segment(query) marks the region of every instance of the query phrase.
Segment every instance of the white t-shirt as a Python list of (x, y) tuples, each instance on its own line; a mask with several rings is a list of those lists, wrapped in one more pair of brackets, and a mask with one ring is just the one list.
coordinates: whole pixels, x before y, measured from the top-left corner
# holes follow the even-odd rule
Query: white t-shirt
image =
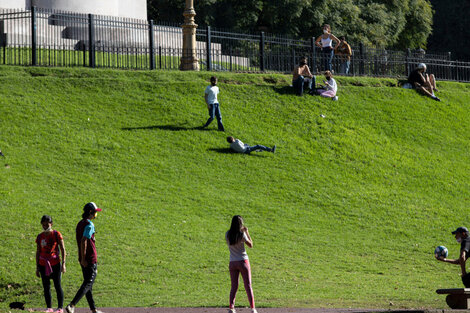
[(219, 87), (210, 85), (206, 87), (205, 92), (208, 96), (207, 99), (209, 104), (213, 104), (218, 103), (217, 96), (219, 92)]
[(330, 86), (327, 86), (327, 90), (333, 90), (336, 94), (337, 90), (337, 84), (334, 78), (329, 79), (331, 80), (327, 80), (327, 81)]
[(226, 240), (230, 253), (230, 262), (235, 261), (239, 261), (248, 260), (248, 256), (245, 249), (245, 242), (249, 239), (244, 231), (243, 236), (241, 240), (237, 243), (233, 245), (230, 245), (228, 237), (228, 232), (226, 232), (225, 236)]
[(245, 144), (238, 139), (235, 140), (235, 141), (230, 144), (231, 149), (232, 149), (237, 152), (242, 153), (244, 153), (246, 149), (245, 146)]

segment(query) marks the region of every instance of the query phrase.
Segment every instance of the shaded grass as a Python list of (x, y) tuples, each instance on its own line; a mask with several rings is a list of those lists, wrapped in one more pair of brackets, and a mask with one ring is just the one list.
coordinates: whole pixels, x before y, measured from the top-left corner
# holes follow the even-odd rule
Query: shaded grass
[[(39, 219), (44, 214), (52, 214), (55, 228), (64, 234), (69, 254), (68, 271), (62, 278), (67, 302), (81, 284), (73, 236), (84, 203), (92, 200), (105, 209), (95, 221), (100, 264), (95, 290), (98, 306), (226, 306), (229, 291), (228, 254), (223, 237), (233, 214), (243, 215), (255, 242), (255, 248), (249, 251), (253, 272), (255, 298), (259, 306), (306, 307), (379, 307), (428, 308), (445, 308), (444, 299), (434, 293), (435, 288), (460, 286), (459, 268), (435, 262), (432, 255), (435, 245), (446, 244), (452, 257), (457, 256), (458, 246), (450, 235), (451, 229), (467, 223), (466, 210), (469, 204), (469, 84), (440, 83), (442, 103), (432, 101), (407, 90), (391, 87), (397, 85), (393, 79), (339, 78), (340, 98), (338, 102), (316, 97), (295, 97), (286, 86), (290, 83), (290, 76), (274, 74), (258, 75), (219, 73), (220, 100), (226, 133), (217, 132), (214, 125), (204, 131), (197, 128), (208, 118), (202, 94), (212, 73), (115, 71), (105, 70), (0, 67), (0, 148), (5, 154), (9, 169), (1, 167), (0, 212), (7, 226), (0, 229), (0, 290), (1, 306), (22, 298), (34, 307), (43, 306), (40, 281), (34, 277), (34, 239), (40, 230)], [(228, 153), (226, 135), (232, 135), (249, 144), (278, 145), (276, 154), (264, 153), (245, 155)], [(248, 305), (242, 286), (236, 303)]]

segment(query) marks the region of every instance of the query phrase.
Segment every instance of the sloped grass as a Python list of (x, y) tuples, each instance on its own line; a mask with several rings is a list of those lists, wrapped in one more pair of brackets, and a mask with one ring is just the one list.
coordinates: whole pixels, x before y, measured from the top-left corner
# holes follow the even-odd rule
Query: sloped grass
[[(439, 83), (441, 103), (421, 97), (410, 90), (398, 89), (392, 79), (338, 78), (341, 98), (337, 102), (317, 97), (295, 97), (289, 88), (290, 76), (270, 74), (260, 75), (219, 73), (220, 101), (226, 133), (217, 132), (214, 124), (207, 130), (196, 129), (208, 118), (202, 94), (211, 73), (111, 71), (103, 70), (0, 67), (0, 147), (6, 156), (1, 165), (0, 213), (5, 226), (0, 229), (0, 307), (6, 308), (10, 301), (23, 300), (31, 307), (43, 307), (42, 286), (34, 274), (35, 237), (41, 230), (39, 221), (42, 214), (52, 214), (55, 228), (65, 235), (69, 269), (62, 279), (67, 303), (81, 284), (74, 233), (83, 205), (91, 200), (105, 209), (96, 219), (99, 271), (94, 290), (98, 306), (226, 306), (230, 287), (227, 249), (223, 237), (233, 214), (243, 215), (256, 245), (249, 253), (252, 267), (255, 297), (258, 307), (351, 307), (390, 308), (445, 308), (444, 298), (435, 294), (435, 288), (460, 287), (459, 267), (436, 262), (432, 254), (435, 246), (442, 244), (448, 246), (451, 257), (457, 257), (459, 247), (449, 232), (456, 227), (468, 224), (470, 156), (469, 84)], [(277, 153), (230, 154), (225, 138), (229, 134), (249, 144), (278, 145)], [(247, 300), (241, 283), (237, 304), (246, 307)]]

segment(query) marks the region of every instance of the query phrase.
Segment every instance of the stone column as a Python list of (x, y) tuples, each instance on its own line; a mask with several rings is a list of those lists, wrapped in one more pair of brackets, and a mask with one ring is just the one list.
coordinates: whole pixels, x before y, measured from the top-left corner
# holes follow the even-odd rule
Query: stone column
[(199, 66), (198, 61), (196, 54), (196, 29), (198, 25), (195, 22), (195, 18), (196, 13), (193, 6), (193, 0), (186, 0), (186, 7), (183, 15), (185, 18), (183, 26), (182, 24), (183, 32), (183, 48), (181, 61), (180, 70), (199, 70)]

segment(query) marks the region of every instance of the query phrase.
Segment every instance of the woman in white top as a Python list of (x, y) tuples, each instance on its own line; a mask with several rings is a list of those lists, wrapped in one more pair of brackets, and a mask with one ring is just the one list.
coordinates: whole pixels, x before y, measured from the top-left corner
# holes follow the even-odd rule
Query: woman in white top
[(324, 82), (325, 86), (321, 89), (317, 89), (317, 93), (321, 96), (323, 97), (332, 98), (333, 100), (337, 100), (336, 94), (337, 90), (337, 84), (330, 71), (325, 71), (325, 76), (326, 80), (322, 82)]
[(257, 313), (254, 300), (251, 277), (251, 270), (248, 256), (245, 250), (245, 244), (252, 248), (253, 246), (253, 242), (249, 234), (247, 227), (245, 227), (241, 216), (236, 215), (233, 216), (230, 229), (226, 233), (225, 237), (230, 253), (230, 261), (229, 266), (231, 281), (230, 301), (229, 308), (229, 313), (235, 313), (235, 307), (234, 307), (236, 292), (237, 294), (240, 272), (243, 278), (245, 288), (252, 311), (252, 313)]
[(339, 39), (331, 33), (331, 28), (329, 24), (325, 24), (323, 27), (323, 34), (316, 39), (316, 45), (322, 49), (322, 57), (324, 66), (323, 70), (327, 70), (332, 71), (332, 61), (334, 53), (333, 41), (336, 42), (336, 47), (340, 43)]

